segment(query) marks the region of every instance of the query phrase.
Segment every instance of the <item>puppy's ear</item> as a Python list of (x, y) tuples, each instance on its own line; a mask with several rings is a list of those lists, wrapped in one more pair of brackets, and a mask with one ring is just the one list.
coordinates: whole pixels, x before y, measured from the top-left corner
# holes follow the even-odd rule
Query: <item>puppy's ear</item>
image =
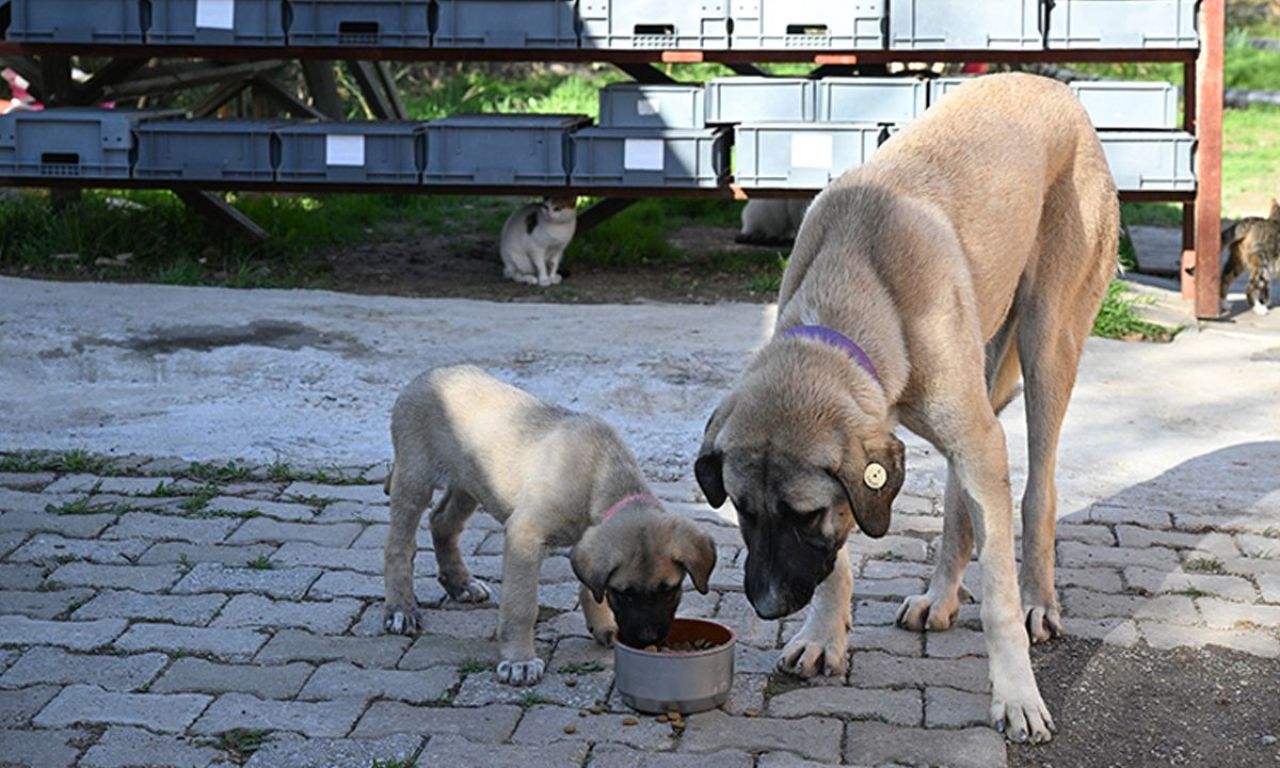
[(727, 498), (723, 480), (723, 455), (715, 446), (716, 440), (732, 409), (732, 399), (726, 399), (711, 415), (704, 430), (703, 442), (695, 466), (695, 476), (704, 495), (712, 507), (717, 509), (722, 506)]
[(679, 518), (671, 533), (675, 544), (674, 559), (688, 574), (696, 589), (705, 595), (709, 589), (709, 579), (717, 560), (717, 552), (714, 540), (693, 522)]
[(603, 602), (605, 598), (605, 590), (611, 576), (618, 566), (615, 549), (609, 546), (601, 537), (599, 527), (589, 528), (573, 548), (570, 555), (572, 569), (581, 583), (588, 588), (597, 602)]
[(832, 473), (842, 485), (860, 529), (873, 539), (885, 535), (889, 528), (893, 501), (900, 490), (904, 480), (904, 444), (895, 436), (889, 432), (883, 440), (862, 443), (860, 451), (853, 446), (846, 448), (844, 459), (838, 471)]

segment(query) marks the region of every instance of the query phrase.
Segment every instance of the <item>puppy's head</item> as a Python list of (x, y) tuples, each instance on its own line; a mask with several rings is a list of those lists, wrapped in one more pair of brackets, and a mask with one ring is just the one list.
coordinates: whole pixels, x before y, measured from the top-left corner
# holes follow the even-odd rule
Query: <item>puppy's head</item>
[(709, 577), (717, 560), (714, 541), (689, 520), (663, 512), (654, 505), (634, 504), (620, 511), (606, 522), (588, 529), (571, 552), (571, 562), (576, 575), (598, 601), (606, 601), (614, 614), (621, 642), (640, 647), (657, 643), (666, 637), (681, 599), (683, 581), (687, 574), (700, 592), (707, 593)]
[(838, 356), (810, 356), (810, 350), (792, 351), (755, 366), (710, 418), (694, 472), (707, 500), (715, 507), (732, 498), (748, 552), (745, 569), (745, 592), (759, 616), (770, 619), (788, 615), (807, 605), (818, 585), (833, 571), (836, 555), (855, 525), (872, 538), (883, 536), (889, 528), (891, 505), (902, 485), (904, 449), (874, 398), (854, 390), (847, 362)]

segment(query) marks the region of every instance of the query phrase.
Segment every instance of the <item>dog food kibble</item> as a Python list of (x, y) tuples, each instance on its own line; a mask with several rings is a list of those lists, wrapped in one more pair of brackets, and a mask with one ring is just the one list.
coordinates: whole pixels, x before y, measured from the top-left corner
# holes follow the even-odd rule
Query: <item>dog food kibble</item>
[(743, 711), (743, 716), (749, 718), (755, 718), (758, 714), (757, 710), (752, 709), (748, 709)]
[(638, 725), (639, 722), (636, 718), (627, 716), (622, 719), (622, 726), (633, 726)]
[(705, 650), (717, 647), (717, 644), (707, 639), (700, 638), (696, 640), (645, 646), (642, 650), (651, 653), (685, 653)]
[(590, 708), (591, 713), (597, 715), (602, 714), (603, 710), (603, 707), (597, 704)]
[(569, 688), (577, 687), (577, 680), (573, 678), (565, 679), (565, 686)]
[(648, 645), (643, 649), (645, 652), (654, 653), (660, 651), (656, 645)]
[(569, 734), (573, 734), (577, 732), (576, 726), (572, 725), (566, 725), (563, 729), (564, 733)]
[(586, 718), (589, 714), (585, 711), (579, 711), (577, 715), (581, 718)]
[(666, 723), (670, 720), (666, 714), (659, 714), (656, 718), (657, 723)]

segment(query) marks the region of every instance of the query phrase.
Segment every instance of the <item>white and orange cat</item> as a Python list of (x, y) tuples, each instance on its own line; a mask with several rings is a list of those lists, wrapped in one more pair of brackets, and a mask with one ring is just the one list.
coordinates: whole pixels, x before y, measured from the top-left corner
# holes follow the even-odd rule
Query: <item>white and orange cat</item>
[(505, 223), (501, 233), (500, 250), (503, 266), (503, 276), (521, 283), (546, 287), (560, 283), (559, 266), (565, 250), (576, 232), (576, 198), (548, 198), (540, 203), (531, 203), (514, 210)]

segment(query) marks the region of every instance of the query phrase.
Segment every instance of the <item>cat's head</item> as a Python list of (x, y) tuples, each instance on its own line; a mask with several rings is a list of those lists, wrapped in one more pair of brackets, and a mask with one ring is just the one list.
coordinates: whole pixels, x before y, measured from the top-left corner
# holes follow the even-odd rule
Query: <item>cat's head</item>
[(565, 222), (573, 220), (576, 215), (576, 198), (569, 197), (567, 198), (548, 198), (544, 199), (542, 206), (547, 215), (552, 221), (559, 222)]

